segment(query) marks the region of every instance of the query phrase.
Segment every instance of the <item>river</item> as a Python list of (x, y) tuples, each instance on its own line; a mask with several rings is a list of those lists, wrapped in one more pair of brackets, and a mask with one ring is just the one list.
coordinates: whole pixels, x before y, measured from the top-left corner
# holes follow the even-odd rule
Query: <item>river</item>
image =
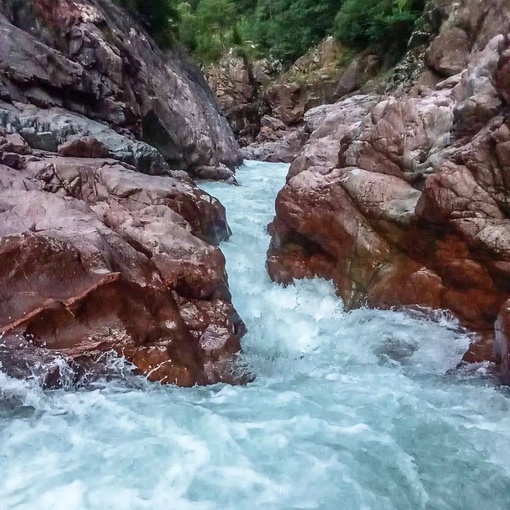
[(34, 384), (9, 379), (0, 372), (0, 508), (35, 510), (185, 510), (319, 509), (324, 510), (486, 510), (510, 509), (510, 401), (507, 391), (497, 388), (484, 365), (455, 370), (470, 339), (446, 313), (428, 317), (388, 311), (360, 310), (345, 312), (330, 283), (321, 280), (303, 281), (287, 288), (271, 283), (264, 268), (269, 238), (265, 230), (274, 213), (272, 204), (285, 179), (287, 166), (249, 162), (238, 171), (239, 188), (214, 182), (202, 186), (225, 204), (233, 235), (223, 246), (234, 303), (250, 330), (242, 345), (257, 380), (245, 387), (218, 386), (186, 389), (149, 384), (139, 377), (127, 383), (110, 382), (89, 390), (44, 392)]

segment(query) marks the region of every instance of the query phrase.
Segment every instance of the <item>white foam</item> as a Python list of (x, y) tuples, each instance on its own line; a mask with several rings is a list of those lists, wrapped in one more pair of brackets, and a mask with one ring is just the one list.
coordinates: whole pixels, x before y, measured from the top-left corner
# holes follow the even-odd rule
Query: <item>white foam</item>
[(95, 391), (42, 391), (36, 384), (12, 380), (0, 374), (0, 509), (167, 510), (268, 509), (375, 510), (510, 508), (510, 402), (486, 376), (486, 366), (448, 376), (446, 372), (457, 365), (469, 340), (450, 316), (440, 313), (431, 316), (362, 309), (346, 313), (331, 284), (322, 280), (304, 281), (286, 288), (270, 283), (264, 265), (269, 239), (264, 228), (273, 217), (272, 203), (285, 178), (286, 166), (251, 162), (239, 172), (240, 187), (212, 183), (204, 186), (225, 203), (234, 235), (224, 246), (234, 302), (250, 331), (244, 340), (247, 359), (258, 378), (245, 388), (224, 386), (184, 389), (149, 384), (144, 379), (97, 384)]

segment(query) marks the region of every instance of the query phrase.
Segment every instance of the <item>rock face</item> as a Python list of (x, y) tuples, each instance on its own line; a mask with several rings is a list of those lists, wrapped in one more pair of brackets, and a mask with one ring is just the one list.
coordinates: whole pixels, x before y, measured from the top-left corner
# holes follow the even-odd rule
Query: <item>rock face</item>
[(263, 89), (271, 80), (271, 71), (266, 61), (256, 61), (252, 63), (236, 55), (231, 54), (226, 56), (218, 63), (205, 69), (205, 73), (208, 83), (215, 94), (219, 104), (240, 143), (247, 143), (255, 138), (261, 127), (261, 119), (267, 109), (266, 103), (262, 93)]
[(202, 75), (176, 47), (163, 53), (134, 21), (111, 0), (0, 0), (0, 259), (0, 370), (14, 377), (38, 377), (49, 387), (72, 385), (108, 373), (110, 355), (123, 356), (151, 381), (183, 385), (244, 382), (245, 378), (236, 367), (244, 325), (231, 304), (222, 252), (216, 246), (230, 234), (222, 205), (194, 185), (189, 176), (233, 180), (233, 168), (242, 160), (232, 133)]
[(426, 53), (423, 72), (418, 81), (429, 86), (413, 87), (409, 93), (399, 97), (355, 96), (309, 113), (311, 138), (291, 166), (287, 183), (277, 199), (275, 219), (271, 227), (272, 241), (268, 256), (268, 269), (273, 279), (288, 283), (294, 279), (319, 275), (333, 280), (347, 307), (366, 305), (377, 307), (412, 305), (449, 309), (468, 328), (479, 333), (479, 342), (474, 344), (464, 358), (470, 361), (493, 358), (491, 347), (498, 315), (498, 348), (495, 356), (501, 361), (503, 379), (509, 380), (507, 333), (507, 312), (503, 305), (510, 297), (510, 208), (508, 199), (510, 190), (510, 102), (510, 4), (504, 0), (487, 2), (466, 0), (450, 5), (439, 34)]
[(337, 43), (333, 37), (327, 37), (317, 46), (301, 57), (265, 91), (265, 96), (272, 115), (283, 122), (287, 126), (294, 126), (300, 124), (306, 111), (314, 107), (333, 102), (339, 79), (343, 71), (338, 65), (342, 50), (341, 46)]
[(215, 246), (230, 234), (222, 204), (195, 186), (189, 178), (155, 177), (135, 172), (133, 167), (108, 159), (65, 157), (52, 153), (31, 150), (18, 134), (0, 137), (0, 300), (1, 370), (16, 377), (42, 372), (47, 385), (54, 386), (61, 382), (63, 368), (78, 378), (90, 371), (101, 374), (101, 362), (110, 351), (123, 356), (150, 380), (187, 386), (220, 382), (239, 383), (244, 377), (234, 370), (244, 326), (231, 304), (222, 252)]
[[(275, 162), (291, 162), (307, 140), (309, 133), (304, 122), (305, 113), (314, 107), (332, 103), (338, 98), (359, 88), (379, 69), (379, 59), (369, 52), (361, 53), (347, 65), (341, 63), (342, 51), (346, 51), (331, 37), (327, 37), (320, 44), (298, 59), (290, 68), (283, 72), (278, 64), (271, 65), (266, 61), (250, 62), (234, 55), (228, 55), (217, 64), (206, 69), (208, 81), (239, 141), (244, 158)], [(267, 119), (273, 119), (268, 124)]]
[(0, 125), (9, 132), (22, 130), (25, 138), (34, 148), (51, 150), (77, 136), (94, 136), (108, 148), (108, 155), (133, 164), (150, 173), (163, 173), (170, 167), (194, 172), (201, 167), (213, 167), (222, 164), (232, 169), (242, 161), (233, 134), (215, 102), (213, 95), (197, 68), (176, 47), (163, 53), (134, 21), (110, 0), (29, 0), (22, 2), (15, 0), (0, 0), (0, 99), (12, 107), (0, 106)]

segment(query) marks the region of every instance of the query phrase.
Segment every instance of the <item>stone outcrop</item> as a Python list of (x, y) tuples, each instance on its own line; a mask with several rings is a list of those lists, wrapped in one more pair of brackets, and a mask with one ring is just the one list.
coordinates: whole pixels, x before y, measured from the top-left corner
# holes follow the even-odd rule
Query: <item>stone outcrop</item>
[(112, 0), (0, 0), (0, 259), (0, 369), (12, 377), (38, 377), (47, 387), (68, 386), (109, 374), (110, 358), (122, 356), (150, 380), (186, 386), (221, 382), (238, 383), (245, 381), (237, 362), (244, 325), (232, 306), (222, 253), (216, 245), (230, 234), (222, 204), (197, 188), (189, 176), (234, 181), (234, 168), (242, 159), (232, 133), (202, 75), (177, 47), (162, 52), (134, 20)]
[[(251, 61), (232, 54), (227, 55), (217, 64), (206, 69), (207, 79), (239, 141), (243, 158), (275, 162), (291, 162), (308, 139), (309, 132), (305, 121), (305, 113), (317, 106), (333, 103), (336, 99), (356, 90), (374, 76), (380, 68), (380, 59), (369, 51), (356, 55), (350, 60), (341, 58), (343, 54), (350, 55), (350, 51), (344, 48), (332, 37), (328, 37), (301, 57), (284, 72), (276, 64), (271, 65), (266, 61)], [(267, 119), (273, 119), (268, 125)]]
[(31, 150), (19, 135), (0, 136), (0, 332), (0, 360), (3, 372), (16, 377), (39, 375), (50, 386), (107, 372), (103, 362), (111, 352), (124, 357), (150, 380), (186, 386), (224, 382), (243, 382), (243, 375), (235, 370), (244, 326), (231, 304), (223, 256), (216, 244), (230, 235), (223, 208), (219, 202), (202, 191), (186, 176), (148, 176), (137, 172), (127, 164), (110, 159), (66, 157), (53, 153)]
[(111, 0), (29, 0), (22, 2), (15, 0), (0, 0), (0, 100), (11, 105), (11, 109), (0, 104), (0, 125), (8, 132), (23, 131), (23, 136), (34, 148), (53, 150), (73, 137), (93, 136), (108, 147), (108, 155), (138, 166), (149, 173), (163, 173), (169, 168), (197, 172), (202, 167), (225, 166), (233, 169), (242, 161), (233, 135), (201, 73), (177, 47), (162, 52), (139, 25)]
[(301, 57), (284, 73), (265, 90), (265, 96), (272, 115), (283, 122), (287, 126), (291, 127), (300, 124), (306, 111), (318, 106), (334, 102), (335, 93), (338, 86), (338, 81), (343, 71), (343, 67), (338, 65), (342, 50), (341, 46), (337, 43), (333, 37), (328, 37), (317, 46)]
[(261, 119), (268, 109), (263, 92), (264, 87), (270, 83), (273, 72), (267, 62), (263, 60), (252, 62), (238, 55), (232, 54), (227, 55), (216, 64), (205, 68), (205, 74), (208, 82), (215, 95), (220, 106), (241, 145), (245, 144), (253, 140), (259, 132), (261, 127)]
[(299, 152), (308, 139), (309, 135), (303, 125), (299, 127), (278, 129), (270, 128), (262, 128), (255, 142), (246, 146), (241, 149), (244, 158), (248, 160), (256, 160), (268, 162), (276, 162), (291, 163)]
[(450, 310), (464, 326), (478, 333), (478, 338), (464, 358), (469, 361), (494, 359), (492, 348), (496, 319), (498, 335), (496, 358), (501, 362), (503, 380), (509, 380), (507, 333), (507, 314), (503, 304), (510, 298), (510, 211), (509, 207), (510, 135), (509, 96), (510, 74), (510, 3), (503, 1), (484, 1), (465, 0), (456, 4), (437, 2), (446, 13), (439, 33), (425, 53), (421, 75), (408, 93), (398, 96), (355, 96), (308, 113), (311, 137), (291, 166), (287, 183), (277, 198), (275, 219), (271, 226), (272, 242), (268, 256), (268, 268), (273, 280), (288, 283), (294, 279), (319, 275), (333, 280), (347, 307), (367, 305), (382, 308), (411, 305)]

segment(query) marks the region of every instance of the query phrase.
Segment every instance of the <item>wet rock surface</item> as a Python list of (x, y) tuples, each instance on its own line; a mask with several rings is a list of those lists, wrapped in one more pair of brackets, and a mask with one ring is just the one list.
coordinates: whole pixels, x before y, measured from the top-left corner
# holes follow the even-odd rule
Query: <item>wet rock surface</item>
[[(268, 255), (268, 270), (274, 280), (288, 284), (294, 279), (317, 275), (332, 279), (348, 308), (366, 305), (385, 308), (406, 305), (416, 305), (451, 310), (464, 326), (479, 333), (480, 343), (474, 344), (466, 355), (466, 360), (505, 359), (506, 351), (500, 339), (497, 357), (492, 349), (497, 316), (501, 340), (506, 316), (500, 309), (510, 296), (510, 256), (509, 185), (510, 153), (507, 149), (510, 137), (508, 58), (510, 47), (509, 31), (510, 7), (506, 2), (477, 2), (466, 0), (451, 8), (426, 55), (428, 66), (417, 81), (425, 82), (423, 76), (437, 73), (429, 85), (398, 96), (356, 96), (308, 112), (311, 137), (291, 166), (287, 184), (277, 198), (275, 221), (271, 224), (272, 242)], [(462, 32), (469, 34), (469, 46)], [(509, 373), (503, 362), (502, 374)]]
[(232, 169), (242, 161), (233, 134), (200, 72), (177, 47), (163, 53), (136, 23), (111, 0), (28, 0), (24, 2), (1, 0), (0, 5), (0, 100), (11, 106), (0, 105), (0, 125), (9, 132), (22, 131), (27, 142), (35, 148), (56, 151), (58, 145), (65, 143), (74, 136), (94, 136), (110, 150), (108, 155), (138, 166), (148, 173), (163, 173), (169, 168), (193, 171), (197, 167), (224, 165)]
[(62, 370), (73, 373), (66, 381), (83, 380), (86, 374), (98, 376), (105, 373), (104, 355), (111, 352), (124, 357), (152, 381), (188, 386), (221, 382), (238, 383), (245, 379), (235, 368), (244, 326), (231, 303), (223, 257), (216, 244), (230, 235), (224, 209), (218, 201), (199, 189), (187, 176), (149, 176), (136, 172), (132, 166), (109, 159), (68, 157), (30, 149), (19, 135), (0, 136), (0, 258), (0, 331), (2, 335), (0, 357), (3, 372), (18, 377), (40, 374), (49, 387), (57, 386)]
[(16, 377), (39, 377), (47, 387), (79, 383), (108, 373), (104, 360), (111, 354), (122, 356), (150, 380), (186, 386), (224, 382), (239, 383), (245, 379), (235, 368), (244, 326), (231, 304), (223, 256), (216, 245), (231, 234), (220, 202), (198, 189), (188, 176), (235, 181), (233, 169), (242, 160), (232, 133), (201, 73), (177, 47), (162, 52), (143, 29), (113, 2), (106, 0), (30, 0), (26, 2), (0, 0), (0, 259), (0, 361), (3, 372)]

